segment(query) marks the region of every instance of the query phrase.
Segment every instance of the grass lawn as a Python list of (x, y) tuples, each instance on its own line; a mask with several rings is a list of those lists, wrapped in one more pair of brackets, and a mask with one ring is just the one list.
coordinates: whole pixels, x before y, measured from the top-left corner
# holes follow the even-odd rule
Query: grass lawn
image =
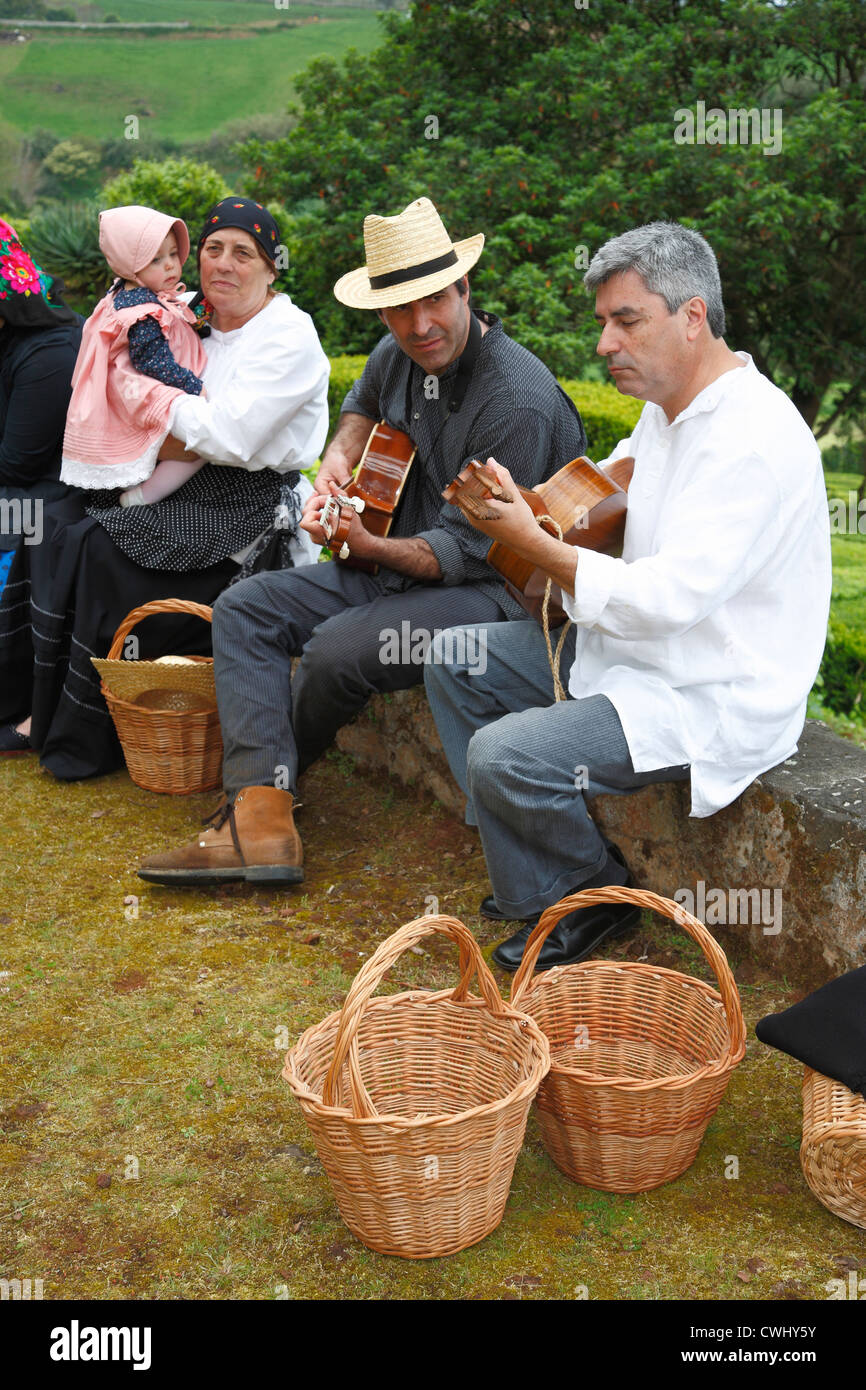
[[(298, 824), (306, 845), (308, 877), (303, 889), (274, 893), (240, 886), (199, 893), (148, 887), (133, 872), (139, 856), (188, 839), (212, 799), (156, 797), (135, 787), (124, 774), (73, 785), (56, 784), (32, 758), (0, 759), (0, 785), (7, 810), (0, 905), (0, 1008), (4, 1053), (0, 1132), (0, 1275), (44, 1280), (44, 1298), (271, 1299), (284, 1286), (290, 1298), (571, 1298), (582, 1284), (592, 1299), (826, 1299), (826, 1281), (866, 1263), (866, 1234), (835, 1218), (812, 1198), (799, 1171), (801, 1067), (749, 1037), (748, 1049), (692, 1168), (678, 1181), (643, 1195), (617, 1196), (574, 1185), (547, 1158), (532, 1116), (503, 1223), (479, 1246), (447, 1259), (413, 1262), (371, 1253), (344, 1228), (303, 1119), (280, 1075), (286, 1042), (339, 1005), (363, 958), (396, 926), (424, 912), (428, 894), (474, 929), (487, 953), (502, 933), (475, 915), (487, 881), (477, 836), (432, 802), (355, 769), (351, 759), (335, 753), (306, 776)], [(705, 974), (691, 941), (660, 921), (615, 944), (607, 954)], [(732, 961), (749, 1023), (791, 1001), (789, 986), (762, 971), (758, 936)], [(457, 979), (447, 942), (399, 960), (387, 987), (445, 987)], [(726, 1177), (731, 1154), (739, 1159), (739, 1177)]]
[[(856, 494), (863, 477), (855, 473), (825, 472), (828, 499), (842, 499), (850, 531), (846, 534), (834, 530), (832, 537), (833, 579), (832, 602), (833, 613), (850, 628), (866, 634), (866, 504), (857, 513)], [(850, 530), (851, 520), (859, 528), (855, 531)]]
[[(831, 598), (831, 613), (851, 629), (866, 635), (866, 506), (862, 510), (862, 515), (858, 516), (856, 495), (862, 475), (825, 469), (825, 479), (829, 503), (839, 498), (844, 505), (844, 530), (833, 524), (834, 509), (831, 504), (831, 544), (833, 575)], [(809, 696), (808, 717), (822, 720), (838, 734), (866, 747), (866, 721), (863, 714), (854, 719), (829, 709), (820, 702), (820, 693), (817, 689)]]

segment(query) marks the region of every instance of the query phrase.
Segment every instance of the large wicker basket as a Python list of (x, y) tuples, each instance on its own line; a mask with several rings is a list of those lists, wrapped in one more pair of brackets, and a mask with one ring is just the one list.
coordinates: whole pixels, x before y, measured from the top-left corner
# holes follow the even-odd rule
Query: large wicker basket
[[(723, 952), (703, 925), (674, 902), (650, 892), (610, 887), (578, 892), (545, 911), (531, 936), (512, 986), (511, 1002), (534, 1017), (550, 1040), (551, 1068), (537, 1095), (537, 1112), (544, 1144), (556, 1164), (575, 1181), (604, 1191), (628, 1192), (645, 1191), (678, 1177), (693, 1161), (709, 1121), (721, 1101), (732, 1070), (745, 1054), (745, 1032), (738, 992)], [(703, 950), (719, 982), (721, 994), (700, 980), (666, 969), (642, 963), (599, 961), (556, 967), (533, 979), (532, 972), (545, 939), (561, 918), (575, 909), (608, 902), (628, 903), (653, 910), (678, 922)]]
[(843, 1084), (806, 1067), (803, 1082), (803, 1135), (800, 1153), (801, 1166), (807, 1183), (820, 1202), (836, 1215), (857, 1226), (866, 1229), (866, 1101)]
[[(416, 1259), (448, 1255), (479, 1241), (496, 1228), (502, 1218), (532, 1099), (549, 1066), (549, 1048), (537, 1024), (505, 1003), (470, 931), (454, 917), (428, 916), (404, 925), (381, 945), (357, 975), (342, 1009), (306, 1031), (287, 1055), (283, 1075), (302, 1108), (346, 1225), (368, 1246), (380, 1252)], [(433, 933), (443, 934), (459, 944), (461, 980), (453, 991), (413, 991), (371, 999), (374, 989), (402, 953)], [(468, 985), (476, 973), (483, 998), (468, 995)]]
[[(187, 613), (211, 622), (212, 608), (178, 598), (152, 601), (132, 610), (116, 631), (107, 659), (90, 658), (102, 678), (101, 688), (120, 739), (131, 779), (146, 790), (177, 795), (208, 791), (220, 786), (223, 750), (216, 701), (212, 659), (192, 656), (190, 665), (168, 665), (155, 661), (120, 660), (125, 640), (141, 619), (158, 613)], [(177, 690), (207, 697), (211, 707), (203, 710), (150, 709), (134, 702), (144, 691), (156, 689)]]

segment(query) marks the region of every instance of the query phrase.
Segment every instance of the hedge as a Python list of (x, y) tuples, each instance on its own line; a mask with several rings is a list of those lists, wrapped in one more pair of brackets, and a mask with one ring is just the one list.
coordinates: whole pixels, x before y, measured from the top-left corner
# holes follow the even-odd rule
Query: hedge
[(560, 384), (578, 408), (587, 434), (589, 457), (598, 461), (608, 458), (620, 440), (627, 438), (633, 431), (643, 407), (643, 402), (620, 394), (616, 387), (609, 384), (591, 381), (560, 380)]
[(833, 712), (862, 720), (866, 714), (866, 638), (849, 627), (831, 614), (828, 627), (827, 641), (821, 665), (814, 689), (823, 704)]
[[(561, 381), (561, 385), (580, 411), (588, 435), (590, 457), (600, 460), (609, 456), (619, 441), (631, 433), (639, 416), (643, 403), (632, 398), (622, 396), (614, 386), (604, 383), (580, 381)], [(331, 359), (331, 373), (329, 389), (330, 434), (336, 428), (343, 399), (353, 383), (361, 374), (366, 360), (365, 356), (339, 356)]]
[(367, 359), (364, 355), (334, 357), (330, 359), (330, 378), (328, 390), (329, 422), (329, 440), (335, 431), (339, 418), (341, 406), (346, 394), (356, 380), (360, 377)]

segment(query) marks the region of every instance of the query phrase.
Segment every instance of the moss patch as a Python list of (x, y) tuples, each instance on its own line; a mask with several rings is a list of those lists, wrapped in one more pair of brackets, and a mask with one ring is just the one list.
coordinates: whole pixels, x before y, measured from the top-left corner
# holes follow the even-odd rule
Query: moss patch
[[(0, 938), (0, 992), (4, 1055), (0, 1132), (0, 1277), (43, 1278), (45, 1298), (496, 1298), (569, 1298), (584, 1285), (590, 1298), (825, 1299), (827, 1279), (866, 1265), (866, 1235), (834, 1217), (812, 1198), (799, 1172), (800, 1067), (752, 1040), (693, 1166), (677, 1183), (629, 1198), (572, 1185), (545, 1154), (532, 1116), (502, 1226), (480, 1245), (445, 1260), (410, 1262), (369, 1252), (343, 1226), (301, 1114), (280, 1077), (284, 1048), (339, 1003), (361, 962), (388, 932), (434, 905), (469, 922), (488, 952), (504, 932), (475, 914), (488, 883), (477, 837), (435, 804), (379, 777), (362, 775), (343, 754), (325, 760), (306, 779), (298, 821), (307, 856), (307, 881), (300, 890), (268, 892), (237, 885), (210, 892), (159, 889), (135, 877), (139, 857), (189, 839), (214, 799), (156, 797), (134, 786), (124, 773), (84, 784), (59, 785), (30, 758), (0, 760), (5, 812)], [(661, 921), (648, 923), (605, 953), (707, 975), (691, 941)], [(401, 958), (387, 987), (445, 987), (457, 979), (448, 943), (432, 939), (424, 954)], [(791, 1001), (787, 987), (746, 958), (734, 962), (748, 1023)]]

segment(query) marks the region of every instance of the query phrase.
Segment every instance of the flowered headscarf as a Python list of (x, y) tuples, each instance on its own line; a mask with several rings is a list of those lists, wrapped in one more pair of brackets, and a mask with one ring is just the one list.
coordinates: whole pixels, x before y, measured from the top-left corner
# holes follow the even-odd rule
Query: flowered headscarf
[(59, 322), (71, 321), (75, 316), (63, 304), (59, 291), (61, 283), (45, 273), (23, 247), (14, 228), (7, 222), (0, 218), (0, 319), (17, 327), (52, 326)]

